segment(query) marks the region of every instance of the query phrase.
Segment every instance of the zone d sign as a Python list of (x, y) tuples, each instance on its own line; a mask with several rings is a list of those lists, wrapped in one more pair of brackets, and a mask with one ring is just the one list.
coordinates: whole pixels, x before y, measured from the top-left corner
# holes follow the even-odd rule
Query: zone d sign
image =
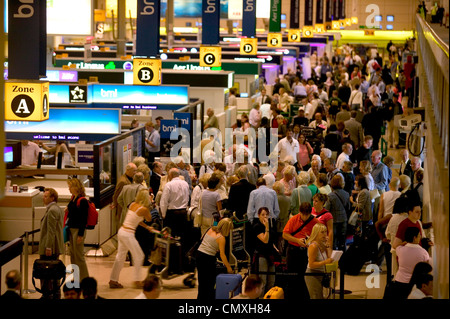
[(256, 55), (257, 53), (257, 38), (241, 38), (240, 45), (240, 54), (245, 55)]

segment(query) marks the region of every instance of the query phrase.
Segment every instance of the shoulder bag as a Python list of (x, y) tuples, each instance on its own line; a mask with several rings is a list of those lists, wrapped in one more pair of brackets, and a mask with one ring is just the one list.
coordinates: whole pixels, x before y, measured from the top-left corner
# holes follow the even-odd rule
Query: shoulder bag
[(189, 250), (186, 254), (186, 256), (189, 260), (191, 263), (196, 261), (195, 260), (196, 252), (197, 252), (206, 234), (211, 228), (212, 227), (208, 228), (202, 236)]

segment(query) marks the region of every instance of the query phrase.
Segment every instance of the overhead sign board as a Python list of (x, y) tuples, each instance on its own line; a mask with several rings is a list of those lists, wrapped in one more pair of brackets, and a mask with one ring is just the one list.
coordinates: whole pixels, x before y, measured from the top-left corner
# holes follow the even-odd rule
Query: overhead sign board
[(49, 117), (49, 82), (35, 81), (17, 82), (7, 81), (5, 84), (5, 120), (14, 121), (14, 120), (23, 121), (46, 121)]

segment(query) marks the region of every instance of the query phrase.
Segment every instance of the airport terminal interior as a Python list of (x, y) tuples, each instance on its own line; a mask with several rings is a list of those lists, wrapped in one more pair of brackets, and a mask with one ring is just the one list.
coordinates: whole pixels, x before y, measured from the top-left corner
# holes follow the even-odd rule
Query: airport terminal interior
[(162, 299), (207, 302), (232, 299), (284, 299), (289, 301), (321, 299), (380, 300), (393, 303), (403, 299), (449, 300), (449, 0), (426, 1), (406, 0), (41, 0), (29, 1), (5, 0), (0, 15), (5, 30), (0, 33), (1, 89), (5, 112), (1, 114), (0, 145), (4, 151), (0, 166), (0, 300), (29, 299)]

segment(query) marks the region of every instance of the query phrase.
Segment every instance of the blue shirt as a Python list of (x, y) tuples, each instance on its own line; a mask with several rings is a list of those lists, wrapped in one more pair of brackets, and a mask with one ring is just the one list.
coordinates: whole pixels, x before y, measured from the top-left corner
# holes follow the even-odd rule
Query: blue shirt
[(367, 94), (368, 90), (370, 86), (368, 81), (363, 81), (360, 86), (360, 89), (362, 93)]
[(372, 176), (374, 180), (375, 186), (376, 189), (385, 191), (389, 190), (388, 183), (389, 177), (389, 173), (388, 168), (384, 163), (380, 162), (378, 165), (373, 167)]
[(306, 88), (301, 84), (300, 85), (296, 85), (294, 88), (294, 95), (307, 96)]
[(254, 219), (258, 218), (257, 214), (260, 207), (267, 207), (270, 213), (268, 218), (273, 218), (278, 219), (279, 214), (280, 212), (277, 195), (275, 191), (271, 189), (264, 185), (263, 185), (258, 188), (250, 193), (249, 201), (247, 210), (247, 214), (248, 220), (252, 221)]

